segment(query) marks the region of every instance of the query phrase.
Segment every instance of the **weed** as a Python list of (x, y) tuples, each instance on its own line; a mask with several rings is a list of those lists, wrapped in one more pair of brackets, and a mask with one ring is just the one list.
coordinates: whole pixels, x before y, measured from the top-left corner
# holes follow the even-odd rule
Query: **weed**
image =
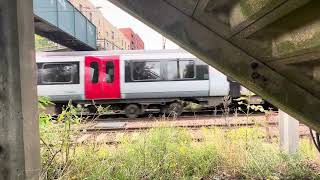
[[(42, 173), (41, 175), (43, 179), (49, 179), (59, 177), (69, 170), (70, 160), (72, 150), (75, 151), (75, 149), (72, 145), (72, 137), (76, 136), (78, 132), (71, 129), (71, 124), (79, 124), (82, 120), (77, 116), (78, 108), (73, 106), (70, 102), (63, 110), (61, 114), (58, 117), (56, 121), (53, 121), (50, 115), (44, 113), (41, 113), (39, 117), (40, 121), (40, 137), (42, 148), (41, 146), (42, 164)], [(38, 107), (44, 107), (45, 105), (52, 104), (48, 98), (39, 98), (43, 100), (38, 103), (44, 105)], [(48, 103), (42, 103), (46, 101)]]
[[(289, 178), (294, 179), (307, 177), (311, 179), (320, 178), (319, 174), (302, 162), (311, 156), (302, 152), (293, 156), (284, 153), (280, 151), (277, 144), (266, 143), (263, 139), (259, 138), (255, 129), (247, 131), (250, 140), (246, 143), (245, 132), (246, 128), (225, 131), (218, 128), (210, 129), (204, 128), (201, 130), (204, 140), (200, 142), (193, 141), (192, 132), (184, 128), (164, 127), (158, 127), (145, 132), (139, 132), (131, 136), (127, 135), (123, 136), (120, 144), (115, 146), (84, 144), (76, 147), (75, 152), (70, 158), (70, 163), (66, 170), (60, 174), (60, 178), (65, 179), (73, 178), (76, 179), (209, 179), (213, 177), (218, 178), (235, 178), (254, 179)], [(60, 170), (61, 166), (61, 162), (64, 158), (59, 157), (52, 167)]]
[[(139, 131), (129, 135), (124, 133), (118, 145), (110, 145), (94, 143), (78, 144), (73, 143), (79, 132), (74, 126), (78, 126), (82, 120), (77, 115), (78, 107), (74, 107), (70, 102), (56, 122), (47, 119), (41, 129), (42, 145), (41, 149), (42, 161), (42, 179), (139, 179), (316, 179), (320, 179), (318, 164), (310, 159), (316, 158), (316, 151), (307, 140), (301, 140), (300, 151), (294, 155), (288, 155), (280, 150), (277, 143), (271, 143), (260, 137), (266, 136), (257, 128), (243, 127), (234, 129), (204, 128), (198, 131), (194, 131), (184, 128), (172, 127), (162, 123), (158, 127), (145, 131)], [(200, 136), (202, 141), (195, 141), (194, 135)]]

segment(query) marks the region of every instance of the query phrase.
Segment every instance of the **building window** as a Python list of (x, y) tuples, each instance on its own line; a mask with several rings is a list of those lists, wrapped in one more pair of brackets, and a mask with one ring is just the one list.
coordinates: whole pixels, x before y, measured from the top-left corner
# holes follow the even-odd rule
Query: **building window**
[(106, 33), (106, 37), (110, 36), (109, 35), (108, 30)]
[(39, 63), (37, 64), (38, 70), (38, 84), (40, 85), (61, 84), (79, 84), (79, 63), (77, 62), (65, 62), (61, 63)]
[(141, 62), (133, 62), (132, 65), (132, 77), (134, 81), (145, 81), (156, 80), (160, 80), (160, 62), (158, 61), (145, 61)]
[(112, 30), (112, 36), (111, 34), (112, 37), (110, 38), (114, 39), (114, 32)]
[(83, 7), (80, 3), (79, 7), (80, 13), (81, 11), (82, 13)]
[(98, 63), (96, 62), (91, 62), (90, 65), (90, 79), (93, 84), (98, 83), (99, 75), (99, 70)]
[(114, 80), (114, 63), (112, 62), (107, 62), (106, 65), (106, 82), (108, 83), (112, 83)]

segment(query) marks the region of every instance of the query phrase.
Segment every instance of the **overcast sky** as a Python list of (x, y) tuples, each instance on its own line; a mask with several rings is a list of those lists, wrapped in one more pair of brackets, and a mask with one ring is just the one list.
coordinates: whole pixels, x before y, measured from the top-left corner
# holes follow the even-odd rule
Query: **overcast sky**
[[(102, 7), (99, 9), (110, 23), (119, 28), (128, 27), (132, 28), (142, 39), (143, 40), (145, 45), (145, 49), (162, 49), (162, 35), (158, 33), (127, 13), (111, 3), (107, 0), (89, 0), (97, 7)], [(169, 40), (167, 40), (166, 43), (166, 49), (176, 49), (180, 47), (177, 45)]]

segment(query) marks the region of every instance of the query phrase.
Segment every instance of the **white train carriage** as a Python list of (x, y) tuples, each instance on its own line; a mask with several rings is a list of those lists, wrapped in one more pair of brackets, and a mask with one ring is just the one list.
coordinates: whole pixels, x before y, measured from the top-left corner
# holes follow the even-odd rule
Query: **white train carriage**
[(38, 78), (38, 96), (49, 96), (56, 104), (64, 104), (71, 100), (78, 103), (89, 105), (93, 103), (104, 105), (112, 105), (117, 108), (124, 111), (127, 116), (132, 117), (142, 114), (150, 109), (157, 109), (167, 112), (175, 111), (179, 114), (182, 110), (182, 106), (179, 100), (185, 100), (215, 105), (221, 103), (221, 97), (228, 95), (235, 97), (240, 97), (240, 85), (192, 55), (182, 50), (170, 50), (140, 51), (116, 51), (108, 52), (104, 51), (94, 52), (65, 52), (43, 53), (37, 54)]

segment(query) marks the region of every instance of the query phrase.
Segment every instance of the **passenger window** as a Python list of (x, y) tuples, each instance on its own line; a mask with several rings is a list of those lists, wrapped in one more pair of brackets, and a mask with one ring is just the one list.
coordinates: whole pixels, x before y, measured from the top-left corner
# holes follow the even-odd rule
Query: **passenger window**
[(196, 79), (199, 80), (208, 80), (209, 78), (209, 76), (208, 65), (196, 65)]
[(107, 62), (106, 65), (106, 82), (108, 83), (112, 83), (114, 80), (114, 63), (112, 62)]
[(79, 84), (79, 66), (78, 62), (65, 62), (61, 63), (41, 63), (37, 64), (38, 66), (38, 84), (40, 85), (61, 84)]
[(168, 61), (167, 66), (167, 79), (170, 80), (175, 80), (179, 79), (178, 66), (178, 61)]
[(185, 60), (183, 61), (179, 61), (179, 74), (181, 79), (191, 79), (195, 78), (195, 68), (194, 61), (192, 60)]
[(125, 61), (125, 82), (132, 82), (133, 80), (134, 79), (130, 76), (132, 75), (131, 70), (131, 65), (130, 61)]
[(98, 63), (96, 62), (91, 62), (90, 65), (90, 81), (93, 83), (98, 83), (99, 77), (99, 70)]
[(138, 81), (158, 80), (160, 80), (160, 62), (158, 61), (143, 61), (139, 62), (133, 62), (132, 65), (132, 74), (133, 80)]

